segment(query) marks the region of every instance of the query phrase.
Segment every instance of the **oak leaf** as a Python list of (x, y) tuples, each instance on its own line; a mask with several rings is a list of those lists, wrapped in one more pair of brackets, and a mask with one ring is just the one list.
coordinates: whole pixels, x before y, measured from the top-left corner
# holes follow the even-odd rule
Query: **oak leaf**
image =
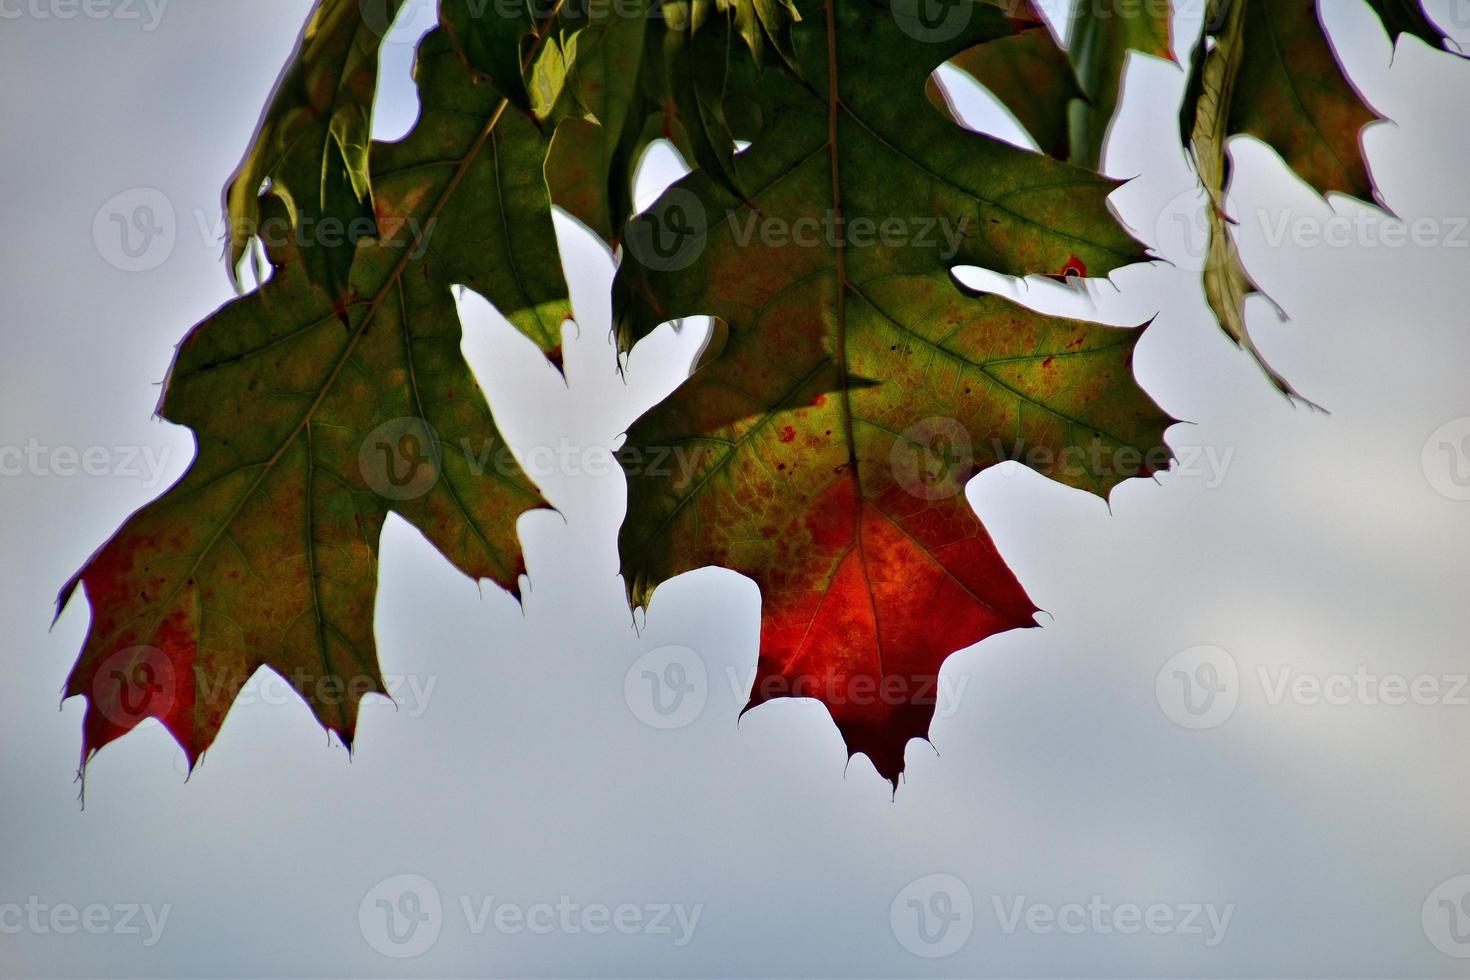
[[(94, 614), (83, 649), (66, 685), (66, 695), (87, 697), (82, 762), (150, 716), (161, 721), (194, 764), (213, 741), (239, 689), (262, 666), (276, 671), (300, 693), (323, 725), (351, 747), (361, 698), (384, 691), (372, 632), (379, 535), (390, 512), (405, 518), (466, 575), (495, 582), (516, 594), (523, 569), (516, 518), (544, 502), (507, 453), (483, 395), (460, 351), (461, 331), (452, 290), (461, 285), (482, 293), (550, 355), (558, 349), (561, 324), (570, 314), (541, 171), (547, 136), (490, 86), (475, 84), (439, 31), (421, 43), (417, 69), (423, 115), (403, 142), (374, 145), (370, 156), (380, 236), (360, 243), (353, 267), (345, 326), (289, 235), (269, 243), (273, 274), (261, 289), (233, 301), (193, 329), (178, 348), (159, 413), (194, 430), (198, 455), (178, 484), (128, 519), (60, 594), (59, 609), (82, 587)], [(277, 203), (266, 202), (262, 229), (285, 217)]]
[(228, 273), (238, 287), (238, 267), (258, 234), (263, 200), (272, 197), (281, 202), (298, 241), (301, 258), (340, 311), (344, 307), (357, 241), (376, 234), (369, 159), (372, 114), (377, 82), (380, 43), (403, 0), (385, 0), (381, 7), (382, 22), (364, 17), (361, 0), (318, 0), (262, 115), (245, 156), (225, 190)]
[[(1232, 236), (1225, 201), (1231, 173), (1227, 142), (1235, 135), (1253, 135), (1274, 149), (1294, 172), (1320, 194), (1339, 193), (1374, 201), (1374, 186), (1362, 154), (1361, 130), (1379, 117), (1345, 75), (1320, 19), (1316, 0), (1210, 0), (1204, 33), (1195, 48), (1191, 79), (1181, 111), (1181, 131), (1210, 201), (1206, 217), (1209, 239), (1204, 280), (1206, 300), (1227, 335), (1253, 356), (1276, 388), (1291, 397), (1300, 397), (1292, 385), (1266, 362), (1250, 336), (1245, 310), (1246, 299), (1259, 291), (1242, 262)], [(1396, 41), (1404, 32), (1437, 42), (1439, 33), (1428, 21), (1416, 0), (1369, 0)]]
[(656, 470), (630, 467), (628, 514), (619, 536), (624, 574), (633, 603), (644, 607), (659, 583), (686, 570), (720, 564), (752, 576), (763, 592), (761, 651), (749, 707), (780, 697), (816, 696), (832, 714), (852, 754), (862, 752), (896, 785), (909, 739), (927, 737), (940, 665), (949, 654), (1005, 630), (1032, 625), (1034, 607), (965, 501), (963, 486), (980, 469), (1014, 457), (1067, 484), (1105, 495), (1122, 480), (1168, 467), (1163, 431), (1172, 421), (1133, 382), (1129, 363), (1138, 332), (1048, 317), (960, 286), (952, 269), (975, 264), (1006, 274), (1104, 274), (1145, 256), (1107, 210), (1114, 181), (960, 128), (925, 100), (926, 77), (945, 57), (1010, 33), (1014, 25), (992, 4), (975, 5), (965, 30), (939, 44), (888, 5), (856, 0), (804, 4), (792, 37), (800, 72), (763, 71), (751, 92), (764, 126), (740, 159), (738, 196), (696, 170), (630, 224), (617, 284), (619, 335), (625, 349), (663, 322), (697, 314), (717, 316), (722, 323), (693, 378), (629, 430), (635, 459), (665, 449), (678, 464)]

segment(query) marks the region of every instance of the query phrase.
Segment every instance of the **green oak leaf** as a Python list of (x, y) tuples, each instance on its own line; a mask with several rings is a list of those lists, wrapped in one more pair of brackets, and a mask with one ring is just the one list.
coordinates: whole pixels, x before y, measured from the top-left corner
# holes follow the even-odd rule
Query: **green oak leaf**
[(1236, 50), (1240, 59), (1233, 95), (1229, 102), (1228, 128), (1231, 135), (1245, 134), (1257, 137), (1278, 152), (1289, 167), (1320, 193), (1339, 192), (1370, 200), (1373, 189), (1360, 147), (1361, 128), (1378, 118), (1344, 74), (1318, 17), (1316, 0), (1233, 0), (1241, 5), (1242, 31)]
[(1184, 124), (1192, 128), (1185, 142), (1191, 146), (1199, 177), (1210, 196), (1205, 217), (1209, 237), (1202, 280), (1207, 304), (1215, 314), (1223, 331), (1253, 358), (1278, 390), (1290, 397), (1300, 397), (1290, 383), (1266, 361), (1249, 333), (1245, 309), (1247, 298), (1258, 290), (1244, 267), (1225, 216), (1225, 196), (1231, 168), (1226, 146), (1231, 133), (1231, 109), (1244, 56), (1246, 4), (1228, 1), (1211, 8), (1217, 19), (1214, 47), (1207, 50), (1202, 42), (1195, 50), (1191, 82), (1186, 96)]
[(1075, 10), (1069, 50), (1079, 86), (1085, 98), (1071, 103), (1071, 149), (1073, 163), (1094, 168), (1099, 166), (1109, 126), (1117, 112), (1128, 53), (1132, 50), (1173, 62), (1170, 3), (1159, 0), (1084, 0)]
[(730, 7), (736, 29), (750, 51), (757, 64), (764, 64), (767, 48), (771, 49), (782, 63), (792, 69), (796, 63), (790, 40), (792, 25), (801, 19), (798, 8), (791, 0), (723, 0), (723, 5)]
[(440, 21), (462, 59), (476, 76), (489, 81), (496, 90), (503, 93), (513, 106), (523, 111), (531, 110), (531, 98), (524, 75), (523, 67), (538, 26), (529, 0), (440, 0)]
[(741, 195), (736, 156), (737, 124), (727, 116), (727, 100), (741, 98), (737, 91), (741, 81), (749, 78), (751, 64), (741, 58), (742, 43), (729, 12), (713, 0), (691, 0), (664, 5), (663, 67), (666, 72), (665, 86), (679, 119), (684, 143), (692, 157), (690, 164), (701, 168), (713, 179), (737, 196)]
[[(1181, 130), (1212, 204), (1206, 217), (1210, 238), (1203, 280), (1206, 299), (1225, 333), (1257, 360), (1275, 387), (1290, 397), (1300, 397), (1289, 382), (1265, 362), (1250, 335), (1245, 313), (1245, 301), (1258, 290), (1241, 261), (1226, 218), (1225, 196), (1231, 175), (1227, 141), (1234, 135), (1252, 135), (1272, 147), (1295, 173), (1322, 195), (1337, 192), (1372, 201), (1375, 190), (1361, 151), (1361, 130), (1378, 118), (1342, 70), (1320, 20), (1316, 0), (1210, 0), (1205, 32), (1194, 49), (1194, 63), (1180, 115)], [(1369, 0), (1395, 39), (1403, 33), (1439, 36), (1414, 0)]]
[(224, 192), (229, 226), (227, 248), (228, 272), (238, 287), (238, 266), (258, 232), (263, 195), (274, 196), (285, 204), (303, 259), (339, 311), (346, 305), (348, 284), (358, 241), (376, 234), (369, 162), (369, 145), (381, 39), (403, 0), (384, 0), (384, 23), (365, 22), (359, 0), (317, 0), (292, 57), (275, 88), (245, 156)]
[(788, 25), (796, 13), (779, 0), (742, 0), (735, 4), (705, 0), (657, 4), (652, 0), (629, 0), (615, 7), (589, 7), (582, 15), (561, 10), (553, 36), (530, 71), (536, 114), (556, 129), (546, 171), (554, 201), (614, 246), (633, 209), (632, 180), (639, 160), (652, 142), (667, 138), (691, 164), (704, 167), (738, 194), (735, 140), (749, 137), (759, 124), (737, 90), (757, 70), (770, 50), (779, 55), (778, 68), (790, 70)]
[(1379, 16), (1391, 39), (1396, 42), (1404, 33), (1415, 36), (1436, 50), (1444, 50), (1445, 33), (1433, 24), (1425, 14), (1419, 0), (1366, 0)]
[(595, 15), (567, 24), (557, 45), (563, 55), (543, 58), (538, 66), (547, 120), (556, 127), (545, 169), (553, 200), (611, 245), (616, 245), (623, 227), (634, 211), (633, 180), (638, 162), (648, 147), (658, 138), (669, 138), (691, 160), (694, 153), (679, 121), (672, 75), (667, 66), (666, 41), (669, 31), (652, 0), (630, 0), (625, 13), (642, 12), (637, 16)]
[[(1070, 152), (1069, 125), (1070, 107), (1073, 101), (1084, 98), (1066, 52), (1056, 43), (1048, 27), (1028, 4), (1020, 11), (1027, 23), (1016, 33), (976, 45), (954, 56), (950, 63), (990, 91), (1011, 113), (1043, 152), (1059, 159), (1068, 159)], [(928, 89), (931, 101), (949, 111), (948, 101), (936, 76), (931, 76)]]

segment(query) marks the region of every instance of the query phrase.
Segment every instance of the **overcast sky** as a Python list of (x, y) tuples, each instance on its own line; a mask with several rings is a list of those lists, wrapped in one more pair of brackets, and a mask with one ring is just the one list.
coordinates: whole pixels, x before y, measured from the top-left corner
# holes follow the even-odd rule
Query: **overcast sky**
[[(1113, 197), (1121, 218), (1176, 264), (1128, 269), (1080, 294), (1056, 285), (971, 277), (1045, 310), (1133, 325), (1157, 314), (1135, 362), (1142, 385), (1177, 418), (1178, 472), (1123, 486), (1111, 505), (1024, 472), (987, 471), (968, 496), (1039, 607), (1044, 628), (995, 638), (948, 660), (933, 746), (913, 743), (897, 799), (863, 758), (846, 765), (841, 739), (818, 703), (785, 700), (736, 719), (755, 660), (760, 595), (731, 571), (703, 570), (667, 583), (635, 630), (615, 570), (624, 481), (594, 462), (638, 414), (675, 386), (701, 341), (698, 329), (649, 337), (619, 380), (607, 340), (611, 258), (570, 220), (558, 224), (581, 327), (567, 334), (568, 385), (478, 296), (462, 300), (467, 350), (507, 437), (523, 450), (566, 444), (594, 473), (537, 472), (560, 512), (522, 521), (530, 581), (523, 610), (502, 591), (463, 580), (400, 520), (386, 527), (377, 620), (381, 658), (401, 703), (365, 706), (352, 760), (280, 686), (257, 677), (188, 784), (173, 740), (152, 722), (104, 751), (90, 769), (85, 813), (73, 782), (84, 704), (57, 698), (87, 626), (80, 602), (48, 633), (55, 591), (122, 520), (185, 470), (193, 448), (188, 432), (150, 418), (175, 342), (231, 294), (220, 259), (217, 202), (309, 6), (307, 0), (117, 3), (98, 19), (61, 0), (3, 0), (0, 291), (0, 535), (7, 670), (0, 692), (0, 974), (43, 977), (644, 976), (1464, 976), (1470, 962), (1470, 768), (1470, 601), (1470, 328), (1470, 65), (1406, 39), (1396, 54), (1361, 0), (1329, 0), (1328, 23), (1357, 85), (1388, 119), (1364, 137), (1368, 158), (1394, 220), (1350, 200), (1321, 201), (1260, 144), (1238, 140), (1234, 212), (1247, 264), (1291, 319), (1255, 299), (1249, 318), (1267, 357), (1330, 415), (1291, 407), (1218, 332), (1205, 308), (1188, 240), (1200, 201), (1176, 140), (1181, 70), (1135, 58), (1107, 169), (1137, 179)], [(396, 139), (414, 120), (410, 45), (433, 11), (417, 1), (385, 50), (378, 135)], [(688, 667), (694, 705), (671, 719), (650, 709), (643, 671)], [(141, 256), (122, 252), (112, 214), (132, 218), (142, 203), (172, 236)], [(961, 103), (972, 125), (1017, 139), (1014, 126), (975, 89)], [(678, 171), (666, 152), (644, 169), (643, 203)], [(1470, 43), (1470, 9), (1438, 0), (1441, 21)]]

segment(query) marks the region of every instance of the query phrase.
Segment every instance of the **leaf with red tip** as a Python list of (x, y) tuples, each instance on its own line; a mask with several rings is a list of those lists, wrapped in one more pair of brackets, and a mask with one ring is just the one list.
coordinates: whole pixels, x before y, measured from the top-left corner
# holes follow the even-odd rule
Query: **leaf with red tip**
[[(962, 488), (976, 471), (1013, 457), (1070, 485), (1105, 494), (1122, 481), (1169, 465), (1161, 434), (1171, 421), (1134, 383), (1129, 364), (1138, 333), (1046, 316), (959, 286), (950, 269), (968, 263), (1015, 275), (1055, 272), (1077, 262), (1101, 275), (1143, 256), (1106, 208), (1114, 181), (962, 129), (926, 103), (923, 85), (935, 62), (1012, 27), (997, 11), (978, 5), (966, 31), (946, 43), (926, 43), (885, 6), (856, 0), (804, 6), (794, 40), (805, 82), (779, 72), (764, 73), (754, 94), (766, 126), (741, 158), (742, 201), (696, 171), (630, 225), (617, 287), (620, 336), (627, 347), (665, 320), (710, 313), (724, 324), (694, 377), (629, 430), (630, 458), (669, 460), (663, 467), (630, 467), (629, 510), (619, 537), (623, 568), (632, 601), (645, 606), (657, 584), (686, 570), (720, 564), (752, 576), (764, 595), (761, 652), (750, 704), (788, 696), (817, 697), (829, 708), (852, 753), (863, 752), (896, 783), (908, 740), (927, 736), (938, 672), (948, 654), (1001, 631), (1031, 625), (1034, 607), (966, 503)], [(888, 83), (876, 88), (859, 82), (877, 73)]]
[[(273, 669), (297, 689), (322, 724), (350, 745), (362, 696), (383, 691), (372, 632), (378, 540), (390, 511), (408, 520), (465, 574), (516, 590), (523, 566), (515, 528), (518, 516), (543, 504), (539, 492), (507, 456), (490, 410), (460, 350), (461, 330), (451, 289), (464, 284), (492, 299), (513, 322), (548, 345), (568, 312), (541, 173), (546, 137), (486, 85), (475, 86), (440, 34), (432, 34), (418, 52), (423, 117), (408, 140), (373, 147), (372, 163), (381, 238), (359, 248), (345, 330), (325, 292), (312, 280), (289, 239), (272, 248), (273, 277), (260, 290), (230, 303), (192, 330), (177, 352), (160, 413), (194, 430), (199, 455), (179, 483), (127, 521), (61, 593), (62, 607), (81, 585), (94, 617), (65, 693), (88, 698), (82, 761), (150, 716), (162, 721), (193, 762), (211, 745), (239, 688), (261, 667)], [(524, 277), (519, 263), (549, 263)]]

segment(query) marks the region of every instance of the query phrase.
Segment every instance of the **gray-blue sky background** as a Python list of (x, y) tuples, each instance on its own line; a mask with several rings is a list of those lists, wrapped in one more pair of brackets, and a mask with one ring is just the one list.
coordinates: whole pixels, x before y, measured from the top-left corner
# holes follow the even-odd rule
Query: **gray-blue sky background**
[[(959, 698), (908, 756), (908, 778), (896, 797), (862, 758), (846, 767), (838, 732), (815, 701), (782, 701), (735, 720), (755, 658), (760, 596), (748, 579), (709, 569), (667, 583), (635, 630), (615, 571), (622, 476), (537, 473), (555, 513), (522, 521), (530, 578), (523, 610), (502, 591), (463, 580), (402, 521), (386, 529), (377, 620), (384, 671), (417, 682), (420, 695), (365, 707), (352, 761), (296, 702), (260, 679), (187, 785), (171, 738), (152, 723), (105, 750), (91, 765), (85, 813), (74, 782), (83, 703), (56, 701), (87, 624), (80, 602), (48, 633), (55, 590), (125, 517), (184, 471), (193, 448), (187, 431), (150, 418), (175, 342), (230, 294), (220, 259), (218, 202), (309, 3), (171, 0), (158, 16), (58, 19), (62, 0), (2, 6), (0, 188), (6, 234), (0, 247), (0, 447), (45, 447), (19, 474), (0, 477), (0, 614), (8, 657), (0, 697), (0, 930), (6, 905), (170, 907), (160, 936), (0, 931), (0, 974), (8, 976), (1464, 976), (1470, 949), (1436, 917), (1470, 862), (1470, 691), (1450, 691), (1470, 668), (1470, 513), (1450, 451), (1470, 429), (1435, 431), (1470, 414), (1470, 233), (1456, 220), (1470, 214), (1470, 66), (1406, 38), (1397, 54), (1360, 0), (1327, 0), (1327, 21), (1358, 86), (1387, 118), (1364, 137), (1370, 165), (1396, 220), (1368, 213), (1345, 247), (1291, 243), (1364, 205), (1315, 197), (1263, 145), (1237, 140), (1234, 196), (1246, 263), (1292, 319), (1253, 299), (1249, 318), (1267, 357), (1331, 415), (1290, 407), (1211, 323), (1185, 243), (1192, 177), (1178, 148), (1175, 112), (1185, 76), (1164, 62), (1135, 58), (1107, 169), (1136, 179), (1113, 198), (1122, 219), (1175, 263), (1128, 269), (1086, 291), (974, 277), (1047, 310), (1135, 325), (1158, 313), (1135, 363), (1143, 386), (1184, 424), (1169, 437), (1196, 465), (1120, 489), (1111, 506), (1026, 472), (988, 471), (969, 487), (970, 500), (1038, 605), (1045, 628), (1000, 637), (950, 658), (944, 676)], [(615, 374), (606, 321), (611, 259), (571, 221), (559, 223), (581, 328), (567, 334), (568, 385), (478, 297), (465, 298), (466, 348), (506, 435), (518, 448), (611, 446), (629, 422), (676, 384), (702, 338), (665, 328), (635, 351), (626, 383)], [(523, 909), (542, 903), (701, 907), (692, 936), (496, 929), (464, 915), (490, 896)], [(1015, 903), (1056, 909), (1091, 901), (1231, 910), (1221, 942), (1204, 935), (1006, 930)], [(706, 670), (705, 709), (685, 728), (656, 730), (625, 694), (625, 676), (640, 658), (671, 645), (689, 648)], [(94, 219), (118, 193), (158, 191), (175, 210), (176, 242), (156, 269), (123, 272), (94, 241)], [(1221, 647), (1238, 670), (1233, 715), (1202, 731), (1177, 725), (1155, 686), (1166, 661), (1201, 646)], [(399, 874), (422, 875), (442, 900), (437, 939), (415, 958), (386, 957), (369, 920)], [(1315, 678), (1400, 675), (1439, 683), (1438, 704), (1319, 703), (1273, 690), (1284, 668)], [(430, 6), (416, 2), (386, 51), (379, 135), (399, 136), (414, 118), (408, 58)], [(933, 960), (898, 921), (938, 891), (973, 902), (967, 941)], [(103, 447), (108, 475), (67, 477), (63, 448)], [(976, 127), (1015, 132), (981, 93), (965, 91), (961, 104)], [(1384, 227), (1428, 218), (1421, 244), (1386, 245)], [(1467, 43), (1470, 13), (1456, 0), (1430, 6)], [(133, 448), (165, 461), (161, 485), (123, 464)], [(675, 171), (667, 154), (645, 168), (644, 204)]]

